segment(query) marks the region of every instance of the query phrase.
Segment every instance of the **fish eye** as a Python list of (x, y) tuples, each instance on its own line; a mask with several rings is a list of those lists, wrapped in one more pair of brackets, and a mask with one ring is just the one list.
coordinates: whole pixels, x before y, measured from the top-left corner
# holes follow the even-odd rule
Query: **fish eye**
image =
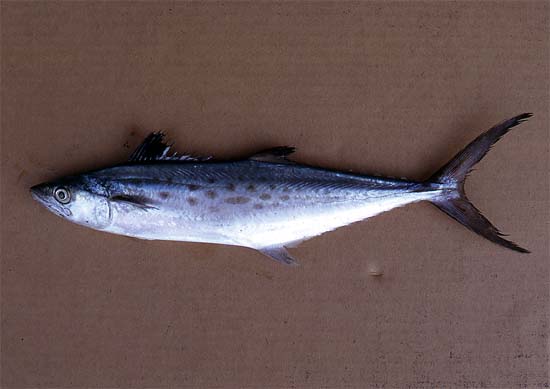
[(54, 196), (56, 200), (62, 204), (66, 204), (69, 203), (71, 198), (69, 190), (63, 187), (59, 187), (54, 190)]

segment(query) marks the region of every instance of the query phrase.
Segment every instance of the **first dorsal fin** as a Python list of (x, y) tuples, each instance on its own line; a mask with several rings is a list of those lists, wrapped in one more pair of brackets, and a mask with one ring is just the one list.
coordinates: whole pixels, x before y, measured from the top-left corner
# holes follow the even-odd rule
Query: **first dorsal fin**
[(188, 155), (178, 155), (176, 152), (169, 154), (171, 148), (174, 144), (167, 144), (164, 140), (166, 135), (161, 131), (150, 133), (132, 154), (129, 159), (130, 162), (157, 161), (202, 161), (210, 159), (210, 157), (200, 157)]
[(280, 146), (264, 150), (253, 155), (249, 159), (251, 160), (264, 162), (277, 163), (286, 163), (290, 164), (295, 163), (287, 159), (287, 156), (295, 152), (295, 148), (287, 146)]

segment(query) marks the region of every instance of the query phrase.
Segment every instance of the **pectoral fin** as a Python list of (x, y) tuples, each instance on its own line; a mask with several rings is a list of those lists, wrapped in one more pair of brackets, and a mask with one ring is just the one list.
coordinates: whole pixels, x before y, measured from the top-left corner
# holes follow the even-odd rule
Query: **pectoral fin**
[(127, 204), (139, 208), (143, 210), (153, 209), (157, 209), (154, 205), (153, 207), (151, 200), (143, 196), (135, 195), (125, 195), (119, 194), (121, 195), (115, 195), (110, 197), (109, 200), (113, 202), (117, 202)]
[(299, 264), (288, 252), (285, 247), (281, 246), (270, 246), (272, 247), (267, 247), (259, 249), (258, 250), (265, 255), (277, 261), (286, 265), (294, 266), (298, 266)]

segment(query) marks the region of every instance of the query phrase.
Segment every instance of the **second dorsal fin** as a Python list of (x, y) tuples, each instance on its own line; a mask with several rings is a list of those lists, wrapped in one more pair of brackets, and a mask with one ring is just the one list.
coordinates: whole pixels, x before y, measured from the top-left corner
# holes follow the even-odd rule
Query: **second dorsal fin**
[(280, 146), (261, 151), (248, 158), (251, 160), (264, 162), (277, 163), (284, 163), (293, 164), (294, 162), (287, 159), (287, 156), (295, 152), (295, 148), (287, 146)]

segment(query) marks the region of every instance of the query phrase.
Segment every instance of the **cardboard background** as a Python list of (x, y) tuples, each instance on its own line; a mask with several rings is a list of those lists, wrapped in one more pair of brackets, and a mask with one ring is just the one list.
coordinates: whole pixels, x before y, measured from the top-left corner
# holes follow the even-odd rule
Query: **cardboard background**
[[(142, 386), (296, 388), (341, 387), (541, 387), (548, 384), (549, 278), (549, 23), (547, 2), (455, 3), (329, 3), (247, 4), (223, 3), (1, 2), (2, 20), (2, 150), (2, 293), (1, 387), (85, 387)], [(513, 240), (533, 251), (527, 256), (503, 249), (479, 238), (428, 204), (411, 205), (311, 240), (290, 251), (303, 265), (298, 268), (285, 268), (248, 249), (212, 245), (141, 241), (92, 231), (57, 218), (31, 200), (29, 186), (70, 173), (123, 161), (149, 130), (167, 129), (179, 150), (231, 158), (271, 145), (297, 145), (296, 160), (322, 166), (421, 179), (437, 169), (465, 144), (493, 124), (526, 110), (536, 116), (501, 140), (468, 181), (466, 190), (474, 203)], [(385, 273), (380, 279), (366, 274), (373, 265)]]

